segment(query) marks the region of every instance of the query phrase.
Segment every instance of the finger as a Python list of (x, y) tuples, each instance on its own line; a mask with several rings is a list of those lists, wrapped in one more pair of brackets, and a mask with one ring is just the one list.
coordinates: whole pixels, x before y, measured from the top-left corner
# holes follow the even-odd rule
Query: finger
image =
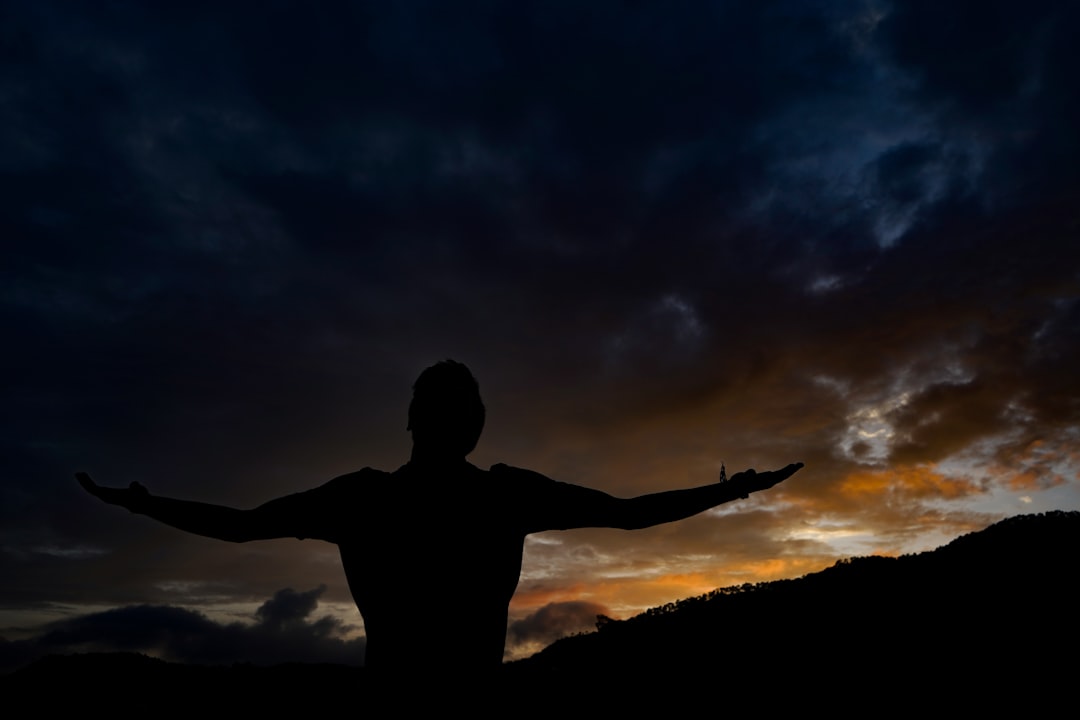
[(758, 474), (757, 478), (758, 484), (761, 489), (768, 489), (784, 481), (800, 469), (800, 464), (792, 464), (778, 470)]

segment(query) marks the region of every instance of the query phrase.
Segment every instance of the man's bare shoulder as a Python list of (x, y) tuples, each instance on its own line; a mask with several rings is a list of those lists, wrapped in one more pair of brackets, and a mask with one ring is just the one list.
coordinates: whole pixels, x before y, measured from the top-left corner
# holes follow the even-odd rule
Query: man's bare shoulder
[(561, 530), (594, 525), (582, 520), (582, 513), (588, 513), (600, 502), (611, 500), (610, 496), (595, 490), (578, 485), (554, 480), (536, 471), (500, 464), (492, 466), (490, 473), (505, 489), (506, 495), (510, 499), (527, 534), (549, 530)]
[(366, 488), (375, 487), (386, 483), (391, 476), (388, 472), (368, 467), (338, 476), (307, 492), (316, 494), (339, 493), (362, 490)]
[(499, 463), (491, 467), (489, 471), (490, 476), (496, 479), (517, 485), (523, 489), (530, 489), (554, 491), (576, 488), (580, 486), (555, 480), (536, 471)]
[(369, 467), (364, 467), (362, 469), (341, 475), (334, 478), (328, 482), (345, 482), (372, 481), (383, 480), (390, 477), (391, 473), (389, 472)]
[(504, 477), (510, 479), (530, 479), (539, 481), (556, 482), (538, 472), (531, 470), (508, 465), (503, 463), (499, 463), (492, 465), (488, 472), (492, 475), (498, 477)]

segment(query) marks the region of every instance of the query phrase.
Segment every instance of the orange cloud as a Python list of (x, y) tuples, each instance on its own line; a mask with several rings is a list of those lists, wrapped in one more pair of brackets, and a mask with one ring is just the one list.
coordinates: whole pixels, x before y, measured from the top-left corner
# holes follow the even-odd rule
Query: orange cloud
[(836, 561), (832, 556), (779, 558), (735, 563), (697, 572), (667, 574), (637, 578), (630, 577), (604, 578), (595, 581), (555, 587), (539, 586), (519, 589), (513, 600), (512, 609), (517, 612), (526, 612), (553, 602), (584, 600), (608, 606), (621, 616), (627, 617), (643, 610), (677, 600), (707, 593), (717, 588), (799, 576), (822, 569)]
[(1008, 485), (1010, 489), (1016, 491), (1041, 489), (1042, 485), (1040, 481), (1044, 476), (1030, 470), (1012, 474), (1008, 480)]
[(936, 498), (953, 500), (982, 492), (979, 486), (970, 480), (946, 476), (934, 470), (932, 465), (908, 465), (879, 470), (859, 470), (850, 474), (839, 483), (838, 490), (841, 495), (849, 499), (862, 500), (885, 495), (901, 495), (908, 499)]

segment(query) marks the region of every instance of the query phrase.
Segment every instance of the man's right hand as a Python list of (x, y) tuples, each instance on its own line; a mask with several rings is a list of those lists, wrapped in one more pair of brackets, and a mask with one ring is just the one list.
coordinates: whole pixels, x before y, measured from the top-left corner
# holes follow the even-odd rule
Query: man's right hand
[(86, 472), (79, 472), (74, 475), (81, 486), (89, 493), (109, 504), (118, 505), (127, 509), (132, 512), (139, 512), (139, 508), (150, 496), (147, 490), (137, 482), (132, 482), (128, 488), (112, 488), (99, 486)]
[(803, 463), (799, 462), (790, 464), (783, 468), (775, 471), (757, 472), (751, 469), (738, 473), (731, 477), (728, 482), (734, 487), (738, 489), (743, 498), (747, 497), (750, 493), (768, 489), (787, 479), (803, 467)]

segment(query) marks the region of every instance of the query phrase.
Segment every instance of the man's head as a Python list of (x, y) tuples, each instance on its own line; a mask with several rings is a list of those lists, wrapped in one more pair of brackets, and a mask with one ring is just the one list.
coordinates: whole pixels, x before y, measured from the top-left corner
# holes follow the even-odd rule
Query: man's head
[(478, 383), (465, 365), (451, 360), (445, 360), (424, 370), (413, 385), (413, 397), (409, 409), (409, 423), (407, 429), (412, 432), (414, 447), (422, 451), (446, 457), (465, 457), (475, 448), (484, 425), (485, 409), (480, 396)]

